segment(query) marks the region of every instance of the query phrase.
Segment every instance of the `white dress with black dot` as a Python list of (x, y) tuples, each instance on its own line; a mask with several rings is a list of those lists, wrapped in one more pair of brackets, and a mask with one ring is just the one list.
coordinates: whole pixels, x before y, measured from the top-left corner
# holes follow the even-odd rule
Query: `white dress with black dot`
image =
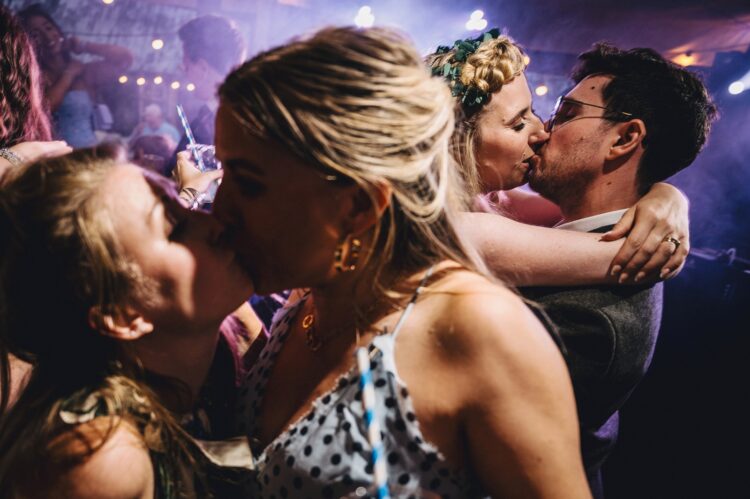
[[(353, 493), (358, 489), (374, 490), (370, 446), (368, 442), (358, 373), (354, 365), (349, 372), (341, 376), (334, 388), (314, 401), (310, 410), (266, 447), (254, 449), (257, 472), (257, 498), (327, 498), (356, 497)], [(376, 396), (376, 409), (382, 432), (384, 455), (387, 463), (388, 483), (394, 497), (422, 497), (467, 498), (484, 497), (476, 487), (476, 482), (460, 470), (453, 469), (437, 449), (423, 439), (407, 388), (398, 375), (394, 357), (394, 345), (398, 329), (391, 333), (377, 336), (369, 346), (372, 373)], [(249, 372), (240, 395), (240, 430), (246, 432), (252, 443), (257, 433), (256, 424), (267, 381), (274, 363), (289, 333), (289, 325), (307, 298), (292, 306), (279, 312), (272, 327), (270, 339), (255, 365)]]

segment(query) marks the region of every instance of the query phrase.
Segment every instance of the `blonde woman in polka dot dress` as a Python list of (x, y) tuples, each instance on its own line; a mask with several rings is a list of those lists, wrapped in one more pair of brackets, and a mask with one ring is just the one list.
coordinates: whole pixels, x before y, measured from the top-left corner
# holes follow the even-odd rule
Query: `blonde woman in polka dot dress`
[(255, 450), (257, 497), (355, 497), (358, 487), (372, 491), (373, 471), (353, 353), (358, 345), (368, 348), (390, 487), (397, 497), (587, 497), (589, 493), (582, 468), (574, 400), (565, 364), (551, 337), (520, 299), (490, 276), (474, 252), (462, 243), (453, 226), (456, 215), (467, 203), (448, 149), (454, 122), (450, 92), (441, 80), (431, 77), (414, 48), (399, 35), (387, 30), (334, 28), (257, 56), (231, 73), (219, 90), (221, 103), (217, 117), (217, 154), (226, 170), (214, 207), (243, 266), (261, 295), (293, 288), (303, 290), (276, 316), (269, 340), (245, 381), (239, 419)]

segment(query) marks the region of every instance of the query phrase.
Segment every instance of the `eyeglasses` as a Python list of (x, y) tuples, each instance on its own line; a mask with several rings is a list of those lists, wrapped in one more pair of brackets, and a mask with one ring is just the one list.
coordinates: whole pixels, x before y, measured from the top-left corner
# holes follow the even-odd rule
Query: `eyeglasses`
[[(561, 96), (557, 100), (549, 119), (545, 124), (545, 131), (549, 133), (567, 123), (577, 120), (587, 118), (596, 118), (614, 121), (624, 121), (632, 118), (634, 114), (621, 111), (615, 111), (603, 106), (583, 102), (573, 99)], [(600, 116), (578, 116), (578, 107), (587, 106), (605, 110), (605, 114)], [(606, 113), (611, 114), (608, 117)]]

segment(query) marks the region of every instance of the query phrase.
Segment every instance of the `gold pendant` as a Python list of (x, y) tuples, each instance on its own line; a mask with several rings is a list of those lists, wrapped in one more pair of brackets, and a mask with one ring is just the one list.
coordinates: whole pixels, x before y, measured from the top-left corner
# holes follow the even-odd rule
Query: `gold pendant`
[(306, 338), (306, 344), (313, 352), (318, 351), (322, 347), (323, 343), (317, 335), (315, 330), (314, 323), (314, 314), (308, 314), (303, 318), (302, 322), (302, 326), (304, 330)]
[(313, 324), (314, 322), (314, 315), (312, 314), (308, 314), (303, 318), (302, 325), (306, 332)]

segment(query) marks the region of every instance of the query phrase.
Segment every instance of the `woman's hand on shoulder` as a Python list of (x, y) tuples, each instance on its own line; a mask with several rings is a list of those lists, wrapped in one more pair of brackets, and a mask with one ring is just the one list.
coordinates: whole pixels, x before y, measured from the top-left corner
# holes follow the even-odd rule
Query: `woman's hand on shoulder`
[(656, 183), (639, 202), (627, 211), (613, 229), (601, 238), (605, 241), (611, 241), (627, 236), (626, 240), (612, 262), (613, 274), (620, 273), (619, 283), (638, 282), (668, 278), (677, 275), (684, 264), (689, 252), (689, 204), (685, 195), (678, 189), (666, 183)]
[[(152, 464), (149, 453), (136, 429), (129, 423), (119, 422), (109, 435), (105, 443), (83, 462), (77, 465), (54, 481), (54, 495), (74, 499), (121, 499), (150, 498), (154, 497), (154, 477)], [(109, 418), (98, 418), (92, 421), (77, 426), (57, 442), (72, 446), (80, 445), (84, 442), (95, 442), (106, 434), (106, 430), (113, 421)]]
[(434, 325), (437, 331), (436, 354), (437, 369), (447, 369), (447, 376), (455, 380), (452, 396), (460, 397), (460, 425), (467, 436), (469, 457), (486, 492), (494, 497), (587, 497), (589, 493), (580, 456), (576, 408), (568, 372), (560, 352), (545, 329), (517, 295), (476, 275), (463, 272), (445, 283), (452, 289)]

